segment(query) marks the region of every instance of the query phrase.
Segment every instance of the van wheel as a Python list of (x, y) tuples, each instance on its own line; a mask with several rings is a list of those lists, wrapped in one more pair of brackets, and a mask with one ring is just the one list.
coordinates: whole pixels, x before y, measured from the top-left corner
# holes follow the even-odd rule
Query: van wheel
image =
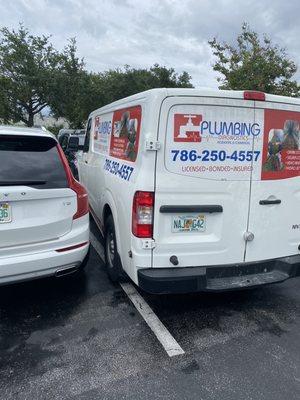
[(116, 282), (125, 279), (125, 274), (123, 270), (120, 257), (118, 253), (113, 217), (109, 215), (106, 221), (105, 226), (105, 259), (107, 272), (111, 281)]

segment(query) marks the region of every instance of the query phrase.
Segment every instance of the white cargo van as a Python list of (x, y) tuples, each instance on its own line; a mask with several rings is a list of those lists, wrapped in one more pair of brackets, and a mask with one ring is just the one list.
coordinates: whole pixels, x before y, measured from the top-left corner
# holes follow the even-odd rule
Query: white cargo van
[(113, 280), (119, 279), (124, 272), (139, 286), (149, 292), (158, 293), (229, 290), (283, 281), (300, 274), (300, 157), (299, 142), (300, 100), (254, 92), (187, 89), (154, 89), (118, 101), (92, 112), (88, 121), (84, 151), (79, 167), (80, 179), (88, 190), (91, 211), (105, 237), (105, 248), (108, 273)]

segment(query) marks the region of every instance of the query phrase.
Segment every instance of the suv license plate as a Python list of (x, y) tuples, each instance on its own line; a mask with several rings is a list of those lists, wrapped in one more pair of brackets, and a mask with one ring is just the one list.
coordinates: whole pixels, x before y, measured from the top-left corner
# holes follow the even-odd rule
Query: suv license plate
[(205, 231), (206, 226), (206, 222), (205, 215), (190, 215), (186, 216), (179, 216), (173, 217), (172, 224), (172, 232), (201, 232)]
[(0, 203), (0, 224), (3, 223), (10, 223), (12, 220), (11, 206), (7, 203)]

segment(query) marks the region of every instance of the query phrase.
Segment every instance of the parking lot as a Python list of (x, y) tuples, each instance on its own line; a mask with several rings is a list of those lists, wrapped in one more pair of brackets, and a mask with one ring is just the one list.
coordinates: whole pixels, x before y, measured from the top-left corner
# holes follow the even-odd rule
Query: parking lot
[(183, 350), (185, 354), (170, 357), (123, 290), (120, 285), (113, 285), (106, 276), (104, 263), (101, 258), (101, 237), (92, 223), (92, 231), (99, 240), (98, 253), (92, 248), (90, 260), (84, 276), (55, 279), (47, 279), (2, 287), (0, 291), (0, 347), (0, 395), (1, 399), (165, 399), (300, 399), (300, 281), (296, 279), (287, 282), (254, 290), (217, 294), (154, 296), (141, 293), (144, 299)]

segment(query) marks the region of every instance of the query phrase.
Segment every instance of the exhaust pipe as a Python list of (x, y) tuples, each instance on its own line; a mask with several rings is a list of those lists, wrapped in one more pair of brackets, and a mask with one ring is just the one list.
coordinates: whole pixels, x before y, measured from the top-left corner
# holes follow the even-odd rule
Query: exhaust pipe
[(65, 275), (70, 275), (76, 272), (79, 268), (79, 265), (81, 264), (70, 264), (72, 265), (63, 266), (57, 269), (55, 273), (55, 277), (59, 278), (60, 277), (67, 276)]

